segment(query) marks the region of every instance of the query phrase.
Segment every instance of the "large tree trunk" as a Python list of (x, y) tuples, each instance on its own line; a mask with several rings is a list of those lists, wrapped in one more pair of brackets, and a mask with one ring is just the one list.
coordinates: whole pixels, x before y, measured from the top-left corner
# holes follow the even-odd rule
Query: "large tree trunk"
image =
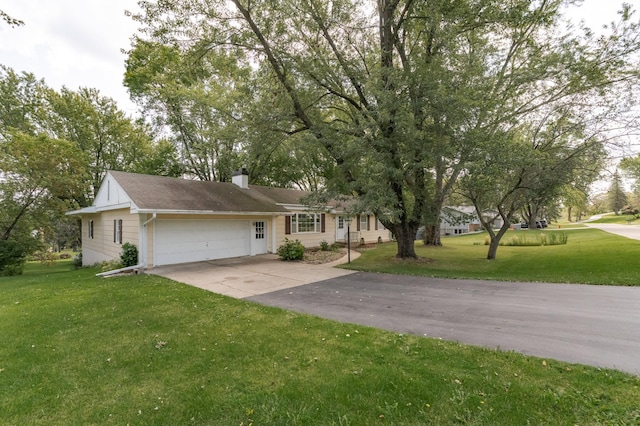
[(425, 225), (424, 242), (425, 245), (436, 246), (442, 246), (441, 237), (441, 232), (439, 224), (438, 225), (432, 224)]
[[(509, 220), (504, 220), (504, 223), (498, 232), (494, 234), (494, 231), (488, 232), (491, 238), (488, 252), (487, 257), (488, 260), (492, 260), (496, 259), (497, 251), (501, 240), (504, 235), (509, 229)], [(489, 231), (489, 227), (485, 226), (485, 230)]]
[(392, 227), (397, 243), (397, 258), (416, 258), (418, 257), (415, 252), (415, 237), (418, 226), (417, 224), (405, 223), (397, 223)]

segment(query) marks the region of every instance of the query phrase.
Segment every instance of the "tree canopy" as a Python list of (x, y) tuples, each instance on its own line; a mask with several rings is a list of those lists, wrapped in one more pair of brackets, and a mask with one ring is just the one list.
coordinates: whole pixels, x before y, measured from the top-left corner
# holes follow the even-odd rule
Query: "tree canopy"
[[(589, 110), (594, 121), (611, 111), (608, 95), (633, 92), (621, 90), (636, 84), (637, 27), (627, 6), (610, 36), (597, 37), (587, 30), (569, 29), (560, 11), (574, 1), (550, 0), (504, 2), (496, 0), (418, 2), (410, 0), (381, 0), (376, 3), (346, 0), (220, 1), (185, 0), (178, 2), (139, 2), (142, 12), (134, 16), (144, 27), (130, 55), (130, 64), (145, 63), (147, 55), (137, 56), (142, 48), (179, 58), (168, 75), (152, 79), (165, 89), (180, 79), (192, 79), (199, 84), (224, 81), (223, 99), (250, 80), (256, 91), (242, 93), (242, 101), (256, 105), (273, 105), (271, 121), (284, 137), (296, 136), (289, 149), (306, 142), (313, 145), (320, 158), (331, 160), (322, 169), (326, 179), (323, 188), (329, 192), (359, 196), (358, 210), (377, 214), (398, 240), (398, 257), (415, 257), (413, 242), (417, 227), (425, 220), (438, 223), (438, 212), (460, 175), (492, 187), (498, 183), (482, 173), (505, 176), (508, 169), (519, 170), (517, 162), (534, 163), (530, 157), (505, 155), (494, 166), (484, 167), (487, 157), (495, 158), (538, 143), (530, 138), (564, 141), (563, 147), (554, 141), (554, 151), (533, 150), (538, 161), (551, 161), (527, 179), (538, 178), (536, 197), (551, 197), (541, 189), (570, 184), (569, 172), (558, 171), (579, 151), (576, 130), (571, 138), (542, 137), (535, 124), (563, 117), (574, 123), (581, 112)], [(513, 206), (502, 196), (489, 201), (498, 210)], [(533, 191), (521, 191), (516, 204), (523, 207), (526, 196), (532, 201)], [(132, 78), (147, 66), (135, 65)], [(562, 129), (561, 124), (541, 126), (546, 129)], [(558, 176), (558, 182), (549, 182), (550, 176)], [(209, 77), (201, 78), (204, 69)]]

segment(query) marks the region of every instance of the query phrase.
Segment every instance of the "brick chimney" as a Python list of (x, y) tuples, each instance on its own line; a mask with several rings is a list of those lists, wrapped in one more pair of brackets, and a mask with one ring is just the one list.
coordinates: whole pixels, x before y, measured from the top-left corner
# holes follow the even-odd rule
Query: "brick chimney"
[(232, 178), (232, 182), (239, 187), (243, 189), (248, 189), (248, 173), (247, 169), (243, 167), (241, 170), (237, 170), (233, 172)]

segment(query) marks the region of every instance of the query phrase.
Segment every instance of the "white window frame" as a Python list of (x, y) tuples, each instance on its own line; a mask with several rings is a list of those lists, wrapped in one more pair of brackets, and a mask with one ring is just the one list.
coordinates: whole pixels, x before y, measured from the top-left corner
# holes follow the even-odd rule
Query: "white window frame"
[(123, 220), (121, 219), (114, 219), (114, 243), (118, 244), (122, 244), (123, 242), (123, 235), (122, 237), (123, 229)]
[[(321, 214), (315, 213), (296, 213), (291, 216), (291, 234), (302, 234), (321, 233)], [(306, 219), (302, 223), (305, 227), (313, 222), (313, 229), (300, 231), (301, 217)], [(313, 217), (310, 221), (305, 217)]]
[(368, 224), (369, 224), (368, 215), (360, 215), (360, 230), (363, 231), (369, 231)]
[(257, 221), (255, 222), (254, 223), (255, 239), (257, 240), (261, 239), (265, 239), (266, 235), (266, 225), (265, 221)]

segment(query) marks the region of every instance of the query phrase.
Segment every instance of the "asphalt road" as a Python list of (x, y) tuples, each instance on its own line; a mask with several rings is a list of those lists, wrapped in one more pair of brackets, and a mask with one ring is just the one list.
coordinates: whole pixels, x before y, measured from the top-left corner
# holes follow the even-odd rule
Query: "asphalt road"
[(245, 299), (265, 304), (336, 320), (375, 327), (392, 331), (436, 338), (485, 347), (509, 350), (540, 357), (615, 369), (640, 375), (640, 287), (624, 287), (529, 283), (496, 282), (475, 280), (454, 280), (369, 273), (359, 273), (256, 296)]

